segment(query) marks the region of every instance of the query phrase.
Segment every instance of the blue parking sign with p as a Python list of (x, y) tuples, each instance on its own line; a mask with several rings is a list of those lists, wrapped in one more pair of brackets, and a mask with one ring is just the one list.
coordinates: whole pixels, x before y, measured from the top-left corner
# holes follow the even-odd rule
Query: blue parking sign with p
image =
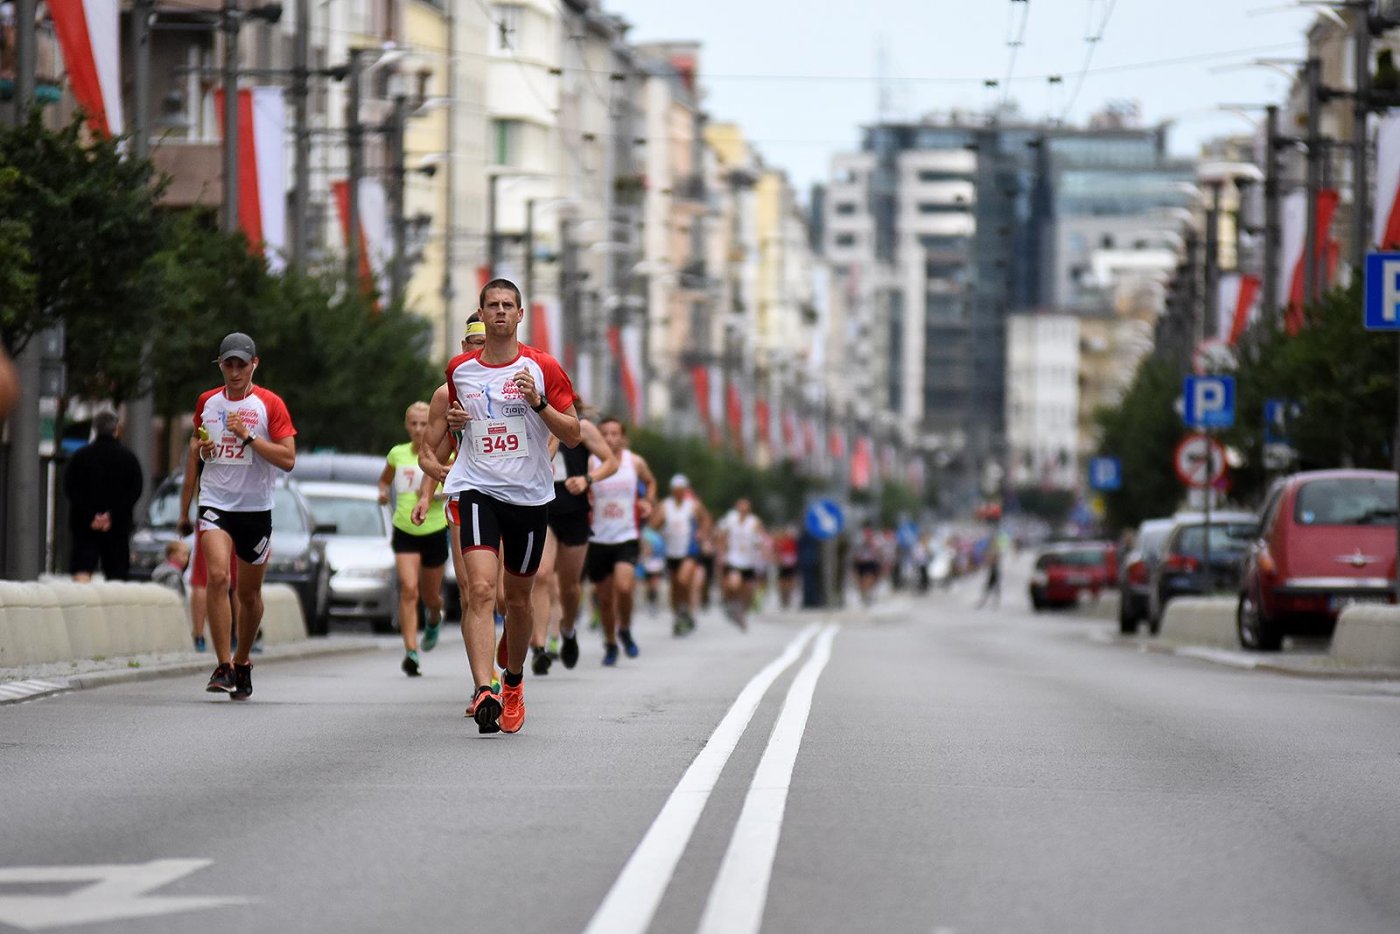
[(1367, 255), (1365, 274), (1365, 329), (1370, 330), (1400, 330), (1400, 253), (1373, 253)]
[(1189, 426), (1208, 429), (1229, 428), (1234, 425), (1235, 379), (1228, 376), (1188, 376), (1185, 381), (1184, 396), (1184, 421)]
[(1090, 485), (1093, 490), (1106, 492), (1119, 491), (1123, 486), (1123, 473), (1121, 459), (1114, 457), (1098, 457), (1090, 460)]

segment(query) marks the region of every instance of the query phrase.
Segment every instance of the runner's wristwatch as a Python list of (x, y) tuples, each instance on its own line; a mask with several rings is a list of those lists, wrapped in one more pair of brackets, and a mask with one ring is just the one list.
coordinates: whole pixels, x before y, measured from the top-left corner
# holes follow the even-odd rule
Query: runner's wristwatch
[(542, 397), (538, 405), (531, 406), (532, 410), (537, 413), (541, 412), (549, 405), (548, 400)]

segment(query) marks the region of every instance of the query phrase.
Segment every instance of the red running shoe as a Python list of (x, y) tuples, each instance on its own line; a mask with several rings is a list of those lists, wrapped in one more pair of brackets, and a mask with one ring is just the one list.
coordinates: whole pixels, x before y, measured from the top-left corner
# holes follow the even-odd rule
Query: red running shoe
[(489, 686), (482, 686), (476, 690), (471, 705), (467, 708), (465, 716), (474, 719), (478, 726), (479, 733), (485, 734), (499, 732), (501, 728), (499, 724), (502, 714), (501, 696), (493, 692)]
[(526, 709), (523, 698), (523, 681), (513, 687), (503, 682), (500, 695), (502, 706), (502, 711), (499, 717), (499, 729), (507, 733), (517, 733), (521, 728), (525, 720)]

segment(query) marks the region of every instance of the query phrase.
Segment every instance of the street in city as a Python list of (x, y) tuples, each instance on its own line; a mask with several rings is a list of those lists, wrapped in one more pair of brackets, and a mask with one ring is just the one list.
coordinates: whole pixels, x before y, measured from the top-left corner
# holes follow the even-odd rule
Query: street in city
[[(255, 697), (242, 705), (204, 694), (202, 676), (182, 676), (66, 693), (0, 708), (0, 923), (23, 930), (186, 931), (195, 927), (255, 931), (448, 931), (503, 924), (517, 931), (847, 931), (1395, 931), (1400, 924), (1399, 683), (1286, 677), (1141, 651), (1088, 612), (1032, 614), (1013, 578), (1002, 609), (974, 611), (975, 582), (929, 597), (891, 596), (868, 611), (765, 613), (746, 636), (711, 615), (690, 639), (669, 639), (658, 619), (638, 624), (641, 657), (608, 671), (588, 652), (577, 669), (527, 680), (528, 722), (519, 736), (481, 736), (463, 715), (463, 660), (453, 639), (428, 656), (422, 680), (403, 679), (390, 643), (381, 650), (259, 665)], [(743, 728), (743, 708), (781, 657), (782, 666)], [(644, 861), (627, 864), (645, 840)]]

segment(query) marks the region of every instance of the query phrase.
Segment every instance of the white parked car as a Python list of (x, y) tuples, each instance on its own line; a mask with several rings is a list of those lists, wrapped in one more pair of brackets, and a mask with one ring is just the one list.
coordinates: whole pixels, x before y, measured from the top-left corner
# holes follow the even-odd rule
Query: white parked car
[(392, 632), (396, 630), (397, 590), (394, 557), (390, 543), (391, 525), (388, 509), (379, 503), (377, 486), (360, 483), (324, 481), (303, 481), (298, 485), (316, 518), (317, 526), (325, 529), (326, 551), (331, 570), (329, 614), (332, 618), (368, 620), (375, 632)]

